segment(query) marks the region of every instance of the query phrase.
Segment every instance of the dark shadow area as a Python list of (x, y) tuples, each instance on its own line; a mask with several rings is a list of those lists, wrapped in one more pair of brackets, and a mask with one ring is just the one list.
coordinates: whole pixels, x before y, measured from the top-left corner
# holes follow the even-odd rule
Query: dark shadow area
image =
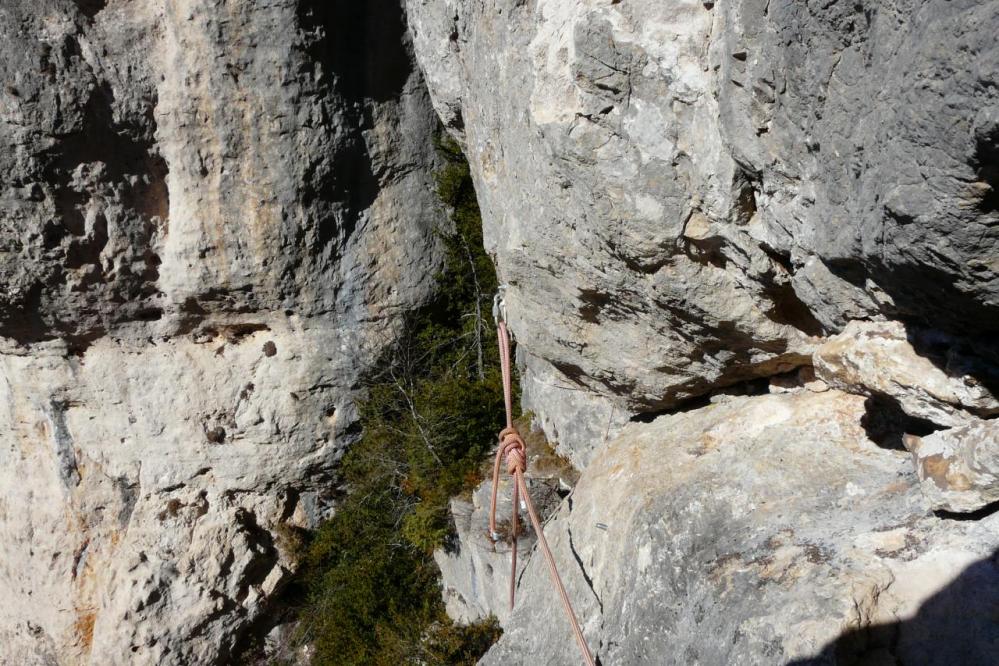
[(976, 144), (973, 165), (976, 169), (976, 174), (980, 181), (990, 187), (985, 191), (978, 203), (978, 208), (983, 214), (999, 212), (999, 123), (979, 128), (975, 133)]
[(906, 324), (908, 340), (918, 354), (928, 359), (952, 377), (970, 376), (995, 395), (999, 395), (999, 307), (982, 301), (982, 297), (958, 288), (953, 275), (926, 265), (869, 265), (860, 259), (823, 261), (832, 273), (866, 291), (866, 280), (869, 276), (890, 295), (896, 307), (884, 313)]
[[(970, 376), (995, 395), (999, 397), (999, 345), (995, 338), (988, 339), (980, 336), (972, 336), (960, 338), (931, 329), (926, 329), (915, 326), (907, 326), (907, 338), (917, 354), (929, 360), (953, 378)], [(979, 413), (980, 416), (988, 418), (989, 414)]]
[(585, 321), (589, 323), (598, 324), (601, 322), (601, 313), (612, 301), (612, 294), (606, 292), (591, 289), (579, 288), (579, 296), (580, 304), (578, 308), (579, 316)]
[(886, 396), (872, 396), (864, 402), (865, 413), (861, 420), (861, 424), (868, 438), (882, 448), (897, 450), (906, 450), (903, 437), (908, 434), (922, 437), (944, 428), (928, 420), (908, 415), (903, 410), (897, 400)]
[(921, 264), (902, 264), (886, 265), (873, 258), (822, 259), (833, 274), (866, 291), (866, 279), (870, 276), (892, 299), (896, 307), (884, 314), (924, 327), (937, 329), (956, 335), (975, 337), (983, 340), (994, 339), (999, 335), (999, 306), (983, 302), (981, 294), (972, 293), (957, 287), (955, 275), (932, 266)]
[(42, 283), (36, 283), (29, 289), (16, 307), (5, 310), (0, 317), (0, 336), (13, 339), (22, 345), (33, 342), (52, 339), (54, 335), (49, 331), (40, 313), (43, 287)]
[(399, 3), (388, 0), (370, 0), (363, 2), (344, 0), (302, 0), (298, 13), (303, 31), (308, 35), (306, 51), (308, 57), (324, 74), (323, 83), (334, 107), (343, 110), (346, 122), (341, 123), (349, 132), (335, 158), (307, 177), (303, 198), (306, 204), (319, 201), (324, 212), (318, 224), (315, 246), (319, 253), (331, 246), (341, 246), (355, 231), (360, 215), (372, 205), (382, 185), (384, 166), (376, 165), (363, 133), (373, 127), (373, 105), (399, 99), (412, 71), (413, 63), (407, 44), (405, 17)]
[(764, 287), (764, 293), (774, 305), (765, 311), (766, 316), (772, 321), (779, 324), (790, 325), (808, 335), (813, 336), (820, 336), (824, 334), (824, 328), (805, 303), (798, 296), (790, 282), (781, 283), (773, 282)]
[(671, 406), (666, 408), (640, 412), (630, 417), (629, 421), (635, 423), (651, 423), (660, 417), (693, 411), (705, 408), (712, 404), (712, 398), (719, 395), (736, 396), (757, 396), (769, 394), (770, 376), (751, 378), (724, 386), (714, 387), (706, 393), (683, 399)]
[(660, 417), (704, 408), (711, 404), (711, 394), (706, 394), (685, 400), (675, 407), (661, 410), (641, 412), (630, 417), (629, 421), (635, 423), (652, 423)]
[(75, 0), (76, 3), (81, 13), (85, 15), (88, 19), (92, 19), (98, 13), (104, 9), (107, 3), (107, 0)]
[[(769, 284), (765, 285), (764, 292), (774, 305), (765, 314), (774, 322), (793, 326), (808, 335), (815, 336), (821, 336), (828, 332), (804, 301), (797, 295), (790, 281), (780, 282), (772, 279)], [(775, 264), (781, 267), (786, 275), (793, 275), (794, 267), (789, 253), (778, 251), (770, 247), (765, 243), (760, 243), (759, 247)]]
[(827, 645), (813, 657), (789, 662), (793, 666), (993, 666), (999, 662), (999, 548), (991, 556), (973, 563), (948, 585), (925, 601), (912, 618), (849, 630)]
[(933, 513), (939, 518), (956, 521), (977, 521), (999, 512), (999, 502), (995, 502), (972, 512), (955, 512), (943, 510), (937, 510)]
[(404, 14), (399, 2), (391, 0), (303, 0), (298, 13), (305, 31), (319, 30), (321, 34), (308, 49), (309, 54), (336, 78), (336, 90), (348, 103), (383, 102), (398, 98), (412, 70), (412, 61), (406, 45), (408, 41)]

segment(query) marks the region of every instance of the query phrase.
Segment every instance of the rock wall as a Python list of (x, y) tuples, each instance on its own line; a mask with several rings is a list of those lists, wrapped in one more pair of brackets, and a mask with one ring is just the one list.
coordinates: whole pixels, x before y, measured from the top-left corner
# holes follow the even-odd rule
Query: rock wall
[[(929, 512), (908, 453), (879, 448), (863, 432), (864, 398), (832, 390), (818, 393), (802, 390), (782, 394), (731, 398), (705, 408), (630, 426), (589, 466), (547, 532), (592, 649), (604, 664), (981, 664), (990, 664), (999, 648), (999, 626), (992, 610), (999, 595), (999, 514), (978, 521), (946, 521)], [(532, 557), (520, 582), (520, 605), (504, 625), (504, 636), (482, 663), (578, 664), (578, 654), (542, 560)]]
[(899, 318), (968, 335), (993, 335), (999, 326), (996, 296), (995, 123), (995, 2), (836, 3), (822, 8), (801, 2), (621, 2), (409, 0), (411, 28), (438, 113), (466, 145), (478, 184), (489, 244), (506, 283), (515, 331), (527, 352), (555, 366), (571, 385), (611, 397), (634, 412), (665, 409), (713, 388), (807, 364), (815, 337), (839, 331), (851, 319)]
[(355, 399), (362, 377), (399, 330), (400, 314), (425, 299), (440, 252), (432, 230), (439, 218), (432, 184), (434, 115), (421, 76), (414, 67), (400, 3), (203, 0), (168, 2), (109, 0), (13, 0), (0, 5), (0, 283), (0, 598), (0, 662), (14, 664), (205, 664), (227, 662), (293, 568), (289, 539), (294, 526), (309, 526), (329, 509), (337, 460), (356, 433)]
[[(838, 3), (761, 0), (655, 2), (651, 0), (406, 0), (417, 56), (441, 120), (466, 148), (481, 201), (488, 249), (495, 254), (523, 371), (524, 403), (562, 452), (583, 469), (579, 484), (547, 527), (592, 647), (605, 664), (749, 663), (988, 663), (999, 642), (999, 626), (988, 610), (999, 588), (999, 517), (996, 513), (995, 417), (999, 387), (999, 278), (997, 2), (926, 0)], [(521, 604), (504, 621), (505, 634), (483, 663), (579, 663), (541, 559), (532, 556), (520, 581)], [(461, 608), (496, 612), (482, 586), (444, 584), (472, 595)], [(481, 546), (473, 533), (462, 542), (466, 552)]]
[[(604, 663), (986, 663), (999, 649), (994, 600), (999, 592), (996, 425), (999, 414), (999, 50), (996, 0), (906, 0), (816, 3), (793, 0), (405, 0), (363, 2), (294, 0), (8, 0), (0, 8), (0, 282), (0, 595), (0, 661), (21, 664), (204, 664), (230, 662), (292, 570), (293, 531), (330, 511), (338, 458), (357, 434), (355, 400), (366, 373), (398, 333), (402, 314), (426, 298), (438, 259), (431, 137), (439, 118), (467, 150), (517, 342), (525, 408), (581, 473), (570, 495), (560, 472), (532, 482), (554, 513), (547, 530), (590, 643)], [(524, 539), (518, 608), (503, 612), (503, 546), (483, 538), (481, 491), (457, 503), (459, 550), (439, 555), (449, 610), (463, 621), (497, 613), (506, 631), (484, 663), (577, 663), (542, 564)]]

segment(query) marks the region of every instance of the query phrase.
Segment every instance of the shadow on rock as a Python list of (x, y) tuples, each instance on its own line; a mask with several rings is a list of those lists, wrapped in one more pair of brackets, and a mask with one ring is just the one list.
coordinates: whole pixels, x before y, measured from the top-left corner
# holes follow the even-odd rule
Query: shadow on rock
[(907, 339), (917, 354), (929, 360), (951, 377), (971, 377), (993, 394), (999, 396), (999, 346), (992, 335), (986, 336), (955, 337), (932, 329), (925, 329), (913, 326), (907, 326)]
[(951, 583), (924, 602), (914, 616), (908, 619), (849, 630), (833, 641), (814, 657), (791, 662), (792, 666), (989, 666), (999, 663), (999, 548), (989, 557), (978, 561), (968, 567)]

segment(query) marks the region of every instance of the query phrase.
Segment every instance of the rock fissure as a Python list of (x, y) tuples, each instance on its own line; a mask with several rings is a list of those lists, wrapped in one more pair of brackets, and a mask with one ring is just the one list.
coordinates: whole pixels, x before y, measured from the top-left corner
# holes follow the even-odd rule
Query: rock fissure
[[(599, 607), (601, 616), (603, 615), (604, 611), (603, 603), (600, 596), (597, 592), (594, 586), (593, 580), (590, 576), (574, 544), (571, 528), (567, 527), (566, 530), (568, 538), (568, 543), (570, 551), (585, 581), (593, 596), (596, 600)], [(569, 513), (571, 514), (572, 509), (570, 501), (569, 506)]]

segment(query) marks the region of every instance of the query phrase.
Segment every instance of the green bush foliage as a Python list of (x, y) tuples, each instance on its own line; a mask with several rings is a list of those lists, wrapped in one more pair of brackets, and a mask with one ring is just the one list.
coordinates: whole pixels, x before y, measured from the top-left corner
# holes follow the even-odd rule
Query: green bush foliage
[(438, 193), (450, 212), (449, 222), (439, 232), (447, 257), (433, 301), (410, 317), (402, 341), (394, 348), (371, 383), (361, 407), (362, 434), (343, 459), (342, 468), (347, 492), (334, 517), (315, 532), (303, 555), (305, 602), (300, 612), (302, 638), (315, 646), (315, 665), (473, 664), (501, 633), (494, 620), (463, 628), (452, 623), (444, 612), (432, 551), (446, 542), (452, 531), (448, 506), (451, 497), (477, 484), (484, 460), (502, 422), (503, 403), (497, 346), (489, 309), (497, 281), (492, 262), (483, 250), (481, 220), (467, 164), (453, 140), (441, 139), (438, 148), (445, 164), (437, 176)]

